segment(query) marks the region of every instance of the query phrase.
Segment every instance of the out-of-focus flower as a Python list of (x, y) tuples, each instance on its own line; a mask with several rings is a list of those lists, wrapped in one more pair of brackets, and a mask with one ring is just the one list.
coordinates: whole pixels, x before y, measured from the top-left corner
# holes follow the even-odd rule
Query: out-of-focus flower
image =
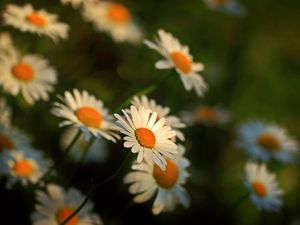
[(5, 92), (15, 95), (21, 93), (25, 100), (29, 104), (34, 104), (35, 101), (42, 99), (46, 102), (49, 98), (48, 93), (54, 91), (53, 85), (57, 83), (57, 78), (56, 71), (49, 65), (47, 60), (38, 55), (30, 55), (20, 56), (18, 52), (15, 51), (12, 55), (8, 56), (4, 54), (0, 54), (0, 84), (3, 88)]
[(132, 101), (131, 103), (137, 107), (144, 106), (145, 108), (157, 113), (157, 121), (161, 118), (165, 118), (165, 123), (166, 125), (171, 127), (176, 133), (176, 137), (183, 141), (185, 140), (184, 134), (178, 129), (186, 127), (185, 126), (178, 117), (171, 115), (169, 115), (170, 111), (170, 107), (164, 107), (158, 104), (152, 99), (148, 99), (147, 96), (141, 96), (140, 98), (136, 96), (134, 96)]
[(276, 180), (276, 175), (268, 171), (265, 164), (260, 165), (254, 162), (248, 162), (245, 167), (245, 181), (247, 188), (252, 192), (250, 197), (252, 201), (256, 206), (258, 210), (269, 211), (278, 211), (282, 204), (281, 196), (283, 195), (283, 191), (278, 187), (278, 183)]
[(166, 58), (166, 59), (156, 62), (155, 67), (158, 69), (166, 69), (175, 68), (178, 73), (179, 74), (185, 88), (188, 91), (194, 88), (198, 96), (202, 96), (205, 90), (207, 90), (207, 86), (202, 77), (198, 73), (204, 69), (204, 65), (201, 63), (197, 63), (193, 61), (193, 57), (189, 52), (189, 47), (180, 43), (178, 39), (174, 37), (169, 33), (161, 29), (158, 32), (158, 37), (155, 37), (155, 42), (153, 42), (146, 40), (144, 42), (148, 47), (156, 51)]
[[(0, 98), (0, 126), (6, 126), (4, 127), (10, 126), (11, 122), (11, 109), (7, 104), (4, 98)], [(0, 144), (0, 150), (1, 148), (1, 142)], [(0, 135), (1, 137), (1, 133), (0, 132)], [(1, 127), (0, 130), (1, 131)]]
[(41, 153), (36, 151), (37, 150), (32, 150), (28, 148), (24, 148), (20, 150), (6, 151), (1, 154), (1, 160), (0, 171), (2, 175), (8, 175), (7, 186), (9, 188), (17, 182), (19, 181), (25, 186), (31, 183), (35, 183), (41, 178), (44, 173), (49, 167), (50, 163)]
[(204, 0), (204, 1), (208, 7), (214, 10), (219, 10), (224, 12), (227, 13), (235, 15), (242, 16), (246, 15), (247, 12), (245, 8), (236, 0)]
[[(33, 225), (38, 225), (42, 224), (47, 225), (55, 225), (60, 224), (66, 220), (78, 207), (82, 203), (85, 198), (77, 189), (71, 188), (66, 191), (61, 187), (57, 185), (53, 184), (49, 184), (46, 188), (46, 193), (42, 191), (37, 191), (37, 203), (35, 207), (36, 211), (32, 213), (31, 218)], [(103, 223), (98, 215), (92, 212), (94, 205), (89, 199), (88, 202), (84, 206), (66, 225), (102, 225)]]
[(120, 137), (116, 132), (118, 129), (111, 120), (111, 116), (108, 114), (108, 110), (104, 108), (102, 101), (97, 99), (86, 91), (85, 90), (81, 92), (74, 88), (73, 92), (66, 91), (63, 96), (58, 96), (62, 103), (58, 102), (55, 102), (51, 113), (66, 120), (60, 123), (60, 126), (69, 126), (76, 127), (80, 128), (84, 135), (87, 142), (91, 137), (91, 135), (100, 138), (101, 136), (111, 141), (115, 142)]
[(125, 5), (111, 1), (87, 1), (84, 5), (83, 15), (87, 20), (92, 22), (97, 30), (106, 32), (111, 35), (113, 39), (117, 42), (123, 42), (127, 41), (135, 44), (140, 42), (142, 38), (142, 33), (141, 29), (134, 21), (131, 13)]
[(261, 122), (257, 121), (253, 121), (241, 125), (238, 130), (239, 134), (239, 138), (238, 145), (252, 158), (257, 160), (268, 161), (273, 158), (284, 163), (292, 163), (296, 161), (298, 157), (299, 151), (297, 142), (295, 140), (288, 136), (286, 130), (274, 124), (268, 124)]
[(186, 209), (189, 205), (190, 201), (189, 195), (183, 187), (189, 175), (187, 171), (187, 167), (191, 164), (183, 155), (185, 150), (183, 146), (179, 145), (178, 150), (179, 154), (175, 158), (174, 160), (167, 160), (166, 170), (162, 171), (158, 166), (151, 161), (147, 160), (140, 164), (134, 163), (132, 167), (134, 171), (129, 173), (124, 179), (124, 182), (130, 184), (129, 189), (129, 193), (136, 195), (133, 202), (140, 203), (147, 201), (151, 198), (157, 193), (152, 209), (153, 214), (158, 214), (162, 212), (170, 211), (174, 210), (177, 203), (181, 203)]
[[(108, 156), (108, 151), (107, 146), (103, 139), (96, 139), (92, 144), (88, 150), (86, 156), (84, 156), (88, 142), (83, 138), (85, 137), (80, 136), (73, 147), (72, 152), (71, 150), (70, 155), (75, 161), (79, 161), (84, 157), (87, 162), (97, 162), (106, 160)], [(63, 134), (61, 137), (61, 143), (62, 149), (65, 149), (71, 143), (75, 136), (78, 130), (77, 128), (68, 128)]]
[(141, 163), (143, 159), (153, 160), (161, 169), (165, 170), (166, 168), (167, 162), (164, 157), (173, 158), (177, 151), (177, 145), (169, 139), (176, 135), (176, 132), (172, 130), (170, 126), (165, 126), (165, 118), (160, 118), (157, 122), (157, 113), (145, 108), (142, 105), (138, 108), (132, 105), (128, 114), (126, 110), (122, 110), (126, 118), (127, 119), (122, 118), (119, 114), (114, 114), (117, 119), (117, 123), (121, 126), (119, 131), (125, 135), (124, 140), (124, 148), (131, 148), (131, 153), (138, 153), (137, 162)]
[(23, 6), (19, 6), (11, 4), (9, 4), (6, 8), (3, 15), (4, 21), (5, 24), (10, 25), (17, 29), (21, 30), (23, 32), (27, 32), (36, 33), (39, 35), (47, 36), (51, 38), (54, 42), (58, 42), (59, 38), (66, 39), (68, 35), (69, 26), (68, 25), (57, 20), (57, 15), (48, 13), (45, 9), (35, 10), (30, 3)]
[(3, 33), (0, 33), (0, 54), (4, 54), (9, 55), (13, 54), (13, 53), (15, 50), (12, 39), (9, 33), (5, 32), (1, 32)]
[(222, 108), (217, 106), (212, 107), (210, 106), (199, 106), (194, 109), (194, 110), (182, 113), (182, 117), (183, 121), (190, 125), (199, 124), (197, 123), (203, 124), (209, 126), (215, 126), (222, 125), (228, 122), (230, 118), (230, 114)]

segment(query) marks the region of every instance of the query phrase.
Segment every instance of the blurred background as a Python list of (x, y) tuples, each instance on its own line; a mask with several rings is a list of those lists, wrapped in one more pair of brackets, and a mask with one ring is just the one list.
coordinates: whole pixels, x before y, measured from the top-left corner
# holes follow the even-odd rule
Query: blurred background
[[(277, 1), (267, 0), (244, 0), (239, 2), (247, 9), (247, 14), (242, 17), (218, 10), (212, 10), (201, 0), (180, 1), (174, 0), (154, 1), (150, 0), (119, 1), (128, 7), (143, 30), (146, 38), (151, 40), (158, 29), (162, 28), (172, 33), (184, 44), (188, 45), (195, 61), (204, 62), (205, 70), (201, 73), (210, 87), (204, 98), (197, 97), (194, 91), (185, 92), (176, 71), (148, 96), (154, 98), (159, 104), (170, 107), (173, 115), (180, 115), (184, 111), (188, 111), (199, 105), (218, 105), (229, 111), (232, 115), (229, 123), (221, 127), (196, 124), (183, 130), (186, 136), (187, 157), (192, 162), (189, 171), (191, 175), (186, 187), (192, 198), (190, 208), (186, 210), (181, 206), (177, 206), (175, 211), (155, 216), (151, 214), (152, 201), (142, 204), (131, 204), (132, 196), (128, 192), (128, 186), (123, 184), (122, 180), (125, 174), (130, 170), (129, 166), (112, 181), (99, 190), (92, 198), (95, 204), (95, 210), (102, 218), (105, 224), (141, 224), (145, 225), (162, 224), (237, 224), (242, 225), (275, 224), (300, 224), (299, 166), (283, 167), (275, 163), (271, 165), (273, 171), (277, 171), (280, 185), (285, 191), (283, 209), (278, 213), (258, 212), (248, 197), (244, 198), (246, 192), (242, 180), (244, 164), (248, 157), (235, 145), (236, 137), (236, 127), (242, 122), (252, 119), (261, 119), (265, 121), (278, 123), (287, 129), (298, 140), (300, 136), (300, 106), (299, 101), (300, 75), (300, 2), (296, 0)], [(39, 102), (32, 107), (28, 106), (20, 98), (4, 95), (13, 109), (13, 124), (28, 133), (32, 138), (35, 147), (44, 151), (55, 160), (61, 156), (59, 140), (63, 130), (57, 127), (60, 120), (49, 114), (50, 104), (57, 99), (55, 95), (74, 88), (85, 89), (101, 99), (112, 112), (130, 95), (160, 79), (167, 71), (154, 69), (154, 63), (162, 57), (142, 44), (116, 43), (105, 33), (97, 32), (91, 24), (84, 21), (79, 10), (74, 9), (70, 6), (64, 6), (57, 0), (46, 1), (34, 0), (29, 2), (36, 8), (45, 8), (49, 12), (58, 14), (61, 21), (68, 23), (71, 27), (68, 39), (56, 45), (49, 39), (28, 33), (23, 33), (2, 24), (1, 30), (11, 33), (15, 44), (23, 52), (40, 54), (47, 58), (52, 66), (56, 68), (59, 82), (49, 102)], [(101, 163), (85, 164), (79, 170), (70, 159), (58, 171), (61, 184), (74, 186), (84, 193), (89, 189), (92, 179), (104, 178), (114, 173), (123, 161), (127, 152), (120, 141), (117, 145), (108, 143), (109, 155), (107, 160)], [(0, 189), (2, 208), (0, 213), (3, 224), (31, 224), (29, 216), (34, 206), (34, 193), (17, 186), (10, 190), (4, 189), (5, 179), (2, 179)], [(8, 3), (24, 4), (29, 1), (12, 1), (0, 0), (1, 12)]]

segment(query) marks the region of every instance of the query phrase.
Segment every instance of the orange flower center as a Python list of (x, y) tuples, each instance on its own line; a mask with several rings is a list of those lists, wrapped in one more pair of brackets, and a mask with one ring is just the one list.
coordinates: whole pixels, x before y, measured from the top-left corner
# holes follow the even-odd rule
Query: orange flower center
[(137, 128), (135, 131), (135, 135), (140, 145), (144, 147), (150, 148), (154, 148), (156, 142), (156, 138), (152, 131), (146, 128)]
[(217, 119), (216, 113), (214, 109), (210, 107), (203, 107), (197, 111), (196, 115), (198, 119), (207, 121), (212, 123), (215, 122), (216, 122), (216, 117)]
[(252, 184), (252, 188), (256, 194), (257, 195), (262, 198), (262, 197), (266, 196), (267, 192), (267, 190), (264, 184), (258, 181), (253, 181)]
[(12, 140), (10, 138), (3, 134), (0, 134), (0, 152), (2, 152), (4, 150), (9, 149), (7, 150), (12, 150), (14, 148), (14, 144)]
[(260, 135), (259, 135), (257, 139), (257, 143), (264, 148), (273, 151), (275, 151), (280, 149), (280, 143), (278, 139), (272, 134), (268, 133), (264, 133)]
[(17, 161), (14, 166), (13, 169), (16, 175), (21, 176), (27, 176), (31, 175), (34, 171), (34, 167), (33, 163), (27, 160), (19, 160), (21, 161)]
[(36, 12), (34, 12), (32, 13), (26, 17), (26, 20), (32, 24), (37, 26), (42, 27), (46, 25), (47, 25), (47, 21), (43, 16)]
[(215, 2), (217, 5), (221, 5), (222, 6), (227, 4), (229, 0), (215, 0)]
[(191, 72), (192, 68), (192, 61), (184, 54), (178, 51), (175, 51), (170, 54), (170, 56), (171, 58), (176, 67), (185, 74), (187, 74)]
[(15, 78), (16, 78), (22, 81), (27, 82), (32, 80), (34, 76), (33, 70), (31, 66), (27, 64), (23, 63), (19, 63), (12, 67), (12, 72)]
[(99, 128), (101, 124), (103, 119), (101, 113), (97, 111), (97, 110), (93, 108), (88, 106), (86, 106), (79, 108), (75, 113), (78, 119), (85, 125), (89, 127), (98, 128)]
[[(59, 224), (63, 223), (74, 211), (74, 210), (68, 207), (65, 207), (58, 210), (57, 215), (57, 220)], [(79, 221), (77, 220), (79, 220), (78, 215), (74, 215), (66, 224), (67, 225), (78, 225)]]
[(111, 4), (108, 9), (107, 15), (110, 20), (115, 23), (119, 24), (123, 24), (129, 22), (129, 21), (131, 17), (129, 10), (123, 5), (118, 3), (111, 3)]
[(166, 189), (168, 189), (174, 186), (176, 183), (179, 177), (179, 172), (176, 164), (171, 160), (167, 160), (167, 166), (165, 171), (162, 171), (158, 165), (157, 167), (156, 163), (153, 168), (153, 176), (157, 183), (157, 184)]

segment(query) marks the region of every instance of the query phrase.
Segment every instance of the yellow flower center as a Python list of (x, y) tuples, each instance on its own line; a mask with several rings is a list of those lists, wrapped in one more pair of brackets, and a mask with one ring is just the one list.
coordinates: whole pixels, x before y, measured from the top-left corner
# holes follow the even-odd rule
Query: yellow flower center
[(14, 65), (12, 69), (12, 74), (13, 72), (14, 77), (22, 81), (27, 82), (31, 81), (33, 79), (34, 75), (32, 67), (30, 65), (23, 63), (19, 63), (15, 65)]
[(78, 119), (85, 125), (89, 127), (98, 128), (99, 128), (101, 124), (103, 119), (101, 113), (99, 112), (94, 108), (87, 106), (86, 106), (79, 108), (75, 113)]
[(278, 139), (272, 134), (268, 133), (263, 133), (257, 137), (257, 143), (264, 148), (268, 150), (275, 151), (276, 151), (280, 149), (280, 143)]
[[(74, 210), (68, 207), (65, 207), (58, 210), (57, 215), (57, 220), (59, 224), (60, 224), (66, 220), (74, 211)], [(73, 216), (72, 219), (71, 219), (65, 224), (68, 225), (78, 225), (79, 223), (79, 219), (77, 214)]]
[(135, 131), (135, 135), (140, 145), (144, 147), (150, 148), (154, 148), (156, 142), (156, 138), (152, 131), (146, 128), (137, 128)]
[(229, 0), (215, 0), (215, 3), (218, 5), (222, 6), (227, 4)]
[(256, 194), (257, 195), (262, 198), (266, 196), (267, 192), (267, 190), (265, 186), (262, 182), (257, 181), (253, 181), (252, 184), (252, 188)]
[(196, 113), (197, 118), (200, 120), (208, 121), (208, 122), (212, 123), (216, 122), (216, 118), (217, 118), (215, 110), (213, 108), (209, 107), (205, 106), (207, 107), (203, 107), (199, 109)]
[(191, 72), (192, 68), (192, 61), (184, 54), (178, 51), (175, 51), (170, 54), (170, 56), (171, 58), (176, 67), (185, 74), (187, 74)]
[(14, 143), (10, 138), (5, 135), (0, 133), (0, 152), (2, 152), (4, 150), (9, 149), (7, 150), (12, 150), (14, 147)]
[(168, 189), (174, 186), (176, 183), (179, 177), (179, 172), (176, 164), (171, 160), (167, 160), (167, 164), (165, 172), (161, 170), (160, 167), (155, 164), (153, 168), (153, 176), (156, 181), (158, 185), (166, 189)]
[(25, 176), (23, 177), (31, 175), (34, 171), (35, 169), (33, 163), (27, 160), (21, 160), (16, 162), (13, 168), (14, 171), (17, 176)]
[(111, 3), (108, 9), (107, 15), (110, 20), (115, 23), (119, 24), (123, 24), (129, 22), (129, 21), (131, 17), (129, 10), (123, 5), (118, 3)]
[(43, 16), (36, 12), (34, 12), (32, 13), (26, 17), (26, 20), (32, 24), (38, 26), (38, 27), (42, 27), (46, 25), (47, 25), (47, 21)]

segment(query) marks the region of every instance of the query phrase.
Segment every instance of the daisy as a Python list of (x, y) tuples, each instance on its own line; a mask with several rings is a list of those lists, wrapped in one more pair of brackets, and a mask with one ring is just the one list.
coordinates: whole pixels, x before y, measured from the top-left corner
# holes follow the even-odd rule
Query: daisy
[(164, 170), (165, 170), (167, 163), (164, 157), (173, 158), (175, 153), (177, 155), (177, 145), (169, 139), (172, 138), (176, 135), (175, 131), (171, 130), (171, 127), (165, 125), (165, 118), (160, 118), (157, 122), (157, 113), (145, 108), (142, 105), (138, 108), (132, 105), (130, 108), (130, 113), (127, 113), (126, 110), (122, 110), (126, 118), (127, 119), (122, 118), (119, 114), (114, 114), (117, 119), (117, 122), (120, 126), (120, 132), (125, 135), (124, 140), (124, 148), (131, 148), (131, 153), (138, 153), (137, 162), (141, 163), (144, 158), (155, 161), (154, 162)]
[(54, 91), (53, 85), (57, 83), (56, 73), (54, 69), (49, 65), (47, 60), (38, 55), (30, 55), (20, 56), (18, 52), (14, 52), (11, 56), (0, 54), (0, 85), (3, 87), (4, 91), (13, 95), (18, 95), (20, 92), (28, 104), (33, 104), (37, 101), (41, 99), (47, 101), (49, 97), (48, 93)]
[[(104, 139), (96, 139), (92, 144), (88, 150), (88, 152), (85, 159), (87, 162), (97, 162), (101, 161), (102, 162), (106, 160), (108, 156), (108, 150), (106, 144), (103, 140)], [(76, 161), (80, 161), (84, 156), (88, 142), (83, 138), (85, 137), (80, 136), (73, 147), (73, 150), (70, 152), (70, 156)], [(61, 143), (62, 149), (63, 149), (67, 148), (74, 138), (78, 130), (78, 128), (68, 128), (63, 134), (61, 137)]]
[(9, 33), (5, 32), (1, 32), (3, 33), (0, 33), (0, 54), (4, 54), (9, 55), (14, 54), (12, 53), (15, 49), (13, 45), (12, 39)]
[(166, 107), (164, 107), (158, 104), (152, 99), (148, 99), (147, 96), (142, 96), (139, 98), (138, 96), (134, 96), (132, 101), (131, 102), (133, 105), (137, 107), (144, 106), (145, 108), (157, 113), (157, 121), (161, 118), (165, 118), (165, 123), (166, 125), (171, 127), (176, 133), (176, 137), (183, 141), (185, 140), (184, 134), (178, 129), (180, 128), (184, 128), (185, 126), (178, 117), (171, 115), (169, 115), (170, 111), (170, 108)]
[(256, 206), (258, 210), (271, 211), (278, 211), (282, 204), (281, 196), (283, 195), (283, 191), (278, 187), (278, 183), (276, 180), (276, 175), (268, 171), (265, 164), (260, 165), (254, 162), (248, 162), (245, 167), (245, 179), (246, 187), (252, 192), (250, 197), (252, 201)]
[(41, 153), (31, 149), (27, 148), (23, 148), (22, 150), (8, 151), (2, 153), (1, 158), (1, 164), (0, 168), (1, 174), (8, 176), (7, 187), (9, 188), (16, 183), (20, 181), (22, 185), (26, 186), (30, 183), (34, 184), (40, 179), (47, 170), (50, 164), (50, 162), (44, 158), (44, 157)]
[(166, 69), (175, 68), (179, 75), (183, 83), (185, 89), (188, 91), (194, 88), (198, 96), (202, 96), (204, 91), (206, 91), (207, 87), (203, 79), (198, 73), (204, 69), (204, 65), (201, 63), (197, 63), (193, 61), (193, 57), (190, 55), (188, 46), (183, 45), (179, 42), (177, 38), (173, 37), (171, 34), (161, 29), (158, 32), (158, 37), (155, 37), (155, 41), (154, 43), (147, 40), (143, 41), (149, 48), (155, 50), (162, 55), (165, 59), (156, 62), (155, 67), (158, 69)]
[(69, 26), (67, 24), (59, 22), (57, 19), (57, 15), (51, 14), (47, 12), (43, 9), (37, 10), (34, 9), (31, 4), (27, 4), (23, 6), (17, 6), (9, 3), (5, 10), (3, 15), (4, 23), (22, 31), (22, 32), (26, 32), (37, 33), (38, 35), (50, 37), (54, 42), (58, 42), (58, 38), (67, 39), (68, 35)]
[(103, 107), (103, 102), (97, 99), (86, 91), (85, 90), (81, 92), (74, 88), (73, 93), (66, 91), (63, 96), (58, 96), (62, 103), (55, 102), (51, 113), (66, 120), (60, 123), (60, 126), (69, 126), (76, 127), (80, 128), (84, 135), (87, 142), (91, 137), (91, 135), (95, 136), (99, 138), (102, 136), (108, 140), (115, 142), (119, 139), (119, 135), (115, 131), (119, 129), (111, 121), (112, 117), (108, 114), (108, 110)]
[(224, 12), (240, 16), (244, 16), (246, 14), (246, 10), (238, 1), (234, 0), (203, 0), (210, 9), (224, 11)]
[(158, 166), (151, 161), (146, 160), (140, 164), (134, 163), (132, 167), (134, 171), (129, 173), (124, 179), (124, 182), (130, 184), (129, 189), (129, 193), (136, 195), (133, 200), (137, 203), (141, 203), (147, 201), (155, 195), (156, 195), (152, 209), (153, 214), (158, 214), (162, 212), (173, 211), (177, 203), (181, 203), (186, 209), (189, 205), (190, 201), (189, 195), (183, 187), (189, 175), (186, 170), (190, 163), (183, 155), (185, 150), (183, 146), (179, 145), (178, 150), (179, 154), (176, 156), (174, 160), (167, 160), (166, 170), (162, 171)]
[(239, 140), (238, 145), (251, 157), (257, 160), (268, 161), (273, 158), (284, 163), (291, 163), (295, 162), (298, 156), (299, 152), (298, 146), (296, 141), (292, 138), (288, 136), (287, 132), (282, 128), (274, 124), (268, 124), (256, 121), (252, 121), (241, 125), (238, 130), (239, 134)]
[(100, 31), (105, 31), (103, 32), (109, 33), (116, 42), (123, 42), (127, 41), (133, 43), (139, 43), (142, 38), (142, 33), (141, 29), (134, 21), (130, 11), (126, 6), (120, 3), (115, 2), (111, 1), (87, 1), (84, 5), (84, 10), (83, 14), (86, 19), (94, 24), (96, 29)]
[[(71, 188), (66, 191), (61, 187), (57, 185), (53, 184), (49, 184), (46, 188), (46, 193), (42, 191), (37, 191), (37, 202), (38, 202), (35, 206), (36, 211), (32, 213), (31, 218), (33, 225), (58, 225), (64, 222), (78, 207), (84, 200), (85, 198), (77, 189)], [(66, 225), (101, 225), (103, 224), (99, 216), (92, 212), (94, 205), (90, 200), (84, 206)]]
[[(0, 98), (0, 126), (6, 126), (6, 127), (10, 125), (11, 121), (11, 109), (7, 104), (4, 98)], [(1, 132), (1, 127), (0, 130)], [(1, 143), (0, 145), (1, 146)], [(1, 147), (0, 148), (1, 150)]]

